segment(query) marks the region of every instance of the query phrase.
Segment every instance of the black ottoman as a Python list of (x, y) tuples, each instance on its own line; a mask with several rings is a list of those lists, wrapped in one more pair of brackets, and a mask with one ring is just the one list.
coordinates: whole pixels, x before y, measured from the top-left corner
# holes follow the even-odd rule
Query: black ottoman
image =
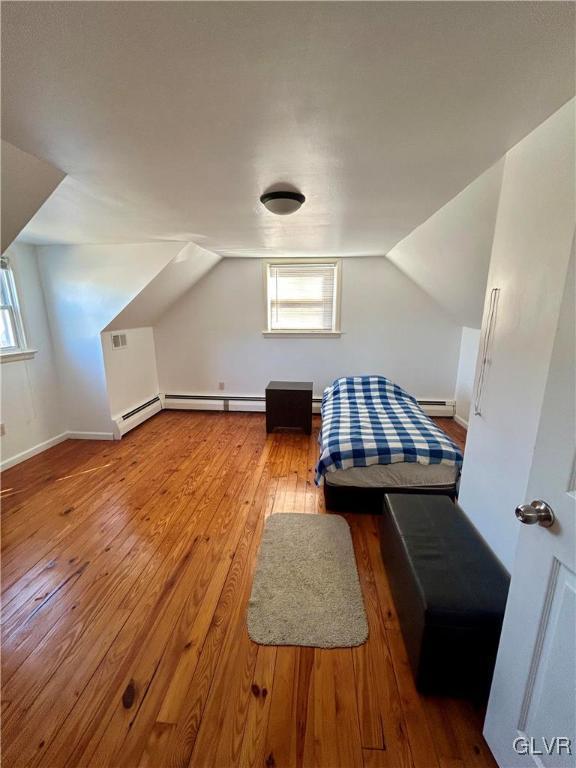
[(509, 586), (509, 575), (458, 506), (447, 497), (422, 495), (386, 494), (384, 504), (384, 514), (379, 517), (381, 549), (410, 662), (418, 689), (424, 693), (429, 693), (486, 698), (491, 682)]

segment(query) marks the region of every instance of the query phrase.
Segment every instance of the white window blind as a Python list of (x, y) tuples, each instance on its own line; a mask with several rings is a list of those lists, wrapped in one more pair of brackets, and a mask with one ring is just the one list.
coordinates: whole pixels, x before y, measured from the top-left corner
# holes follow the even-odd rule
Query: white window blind
[(301, 263), (277, 264), (271, 263), (267, 265), (267, 291), (268, 331), (319, 332), (337, 332), (337, 293), (338, 263)]

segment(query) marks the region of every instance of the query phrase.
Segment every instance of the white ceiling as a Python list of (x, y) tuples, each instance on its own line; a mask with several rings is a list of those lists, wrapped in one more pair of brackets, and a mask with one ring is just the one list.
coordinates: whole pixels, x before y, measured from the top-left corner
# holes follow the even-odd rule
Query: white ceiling
[[(287, 2), (155, 2), (2, 3), (3, 138), (61, 168), (68, 176), (25, 230), (22, 238), (31, 242), (138, 242), (152, 240), (191, 240), (224, 255), (252, 255), (268, 253), (384, 254), (497, 160), (508, 149), (571, 97), (574, 91), (574, 4), (550, 2)], [(258, 203), (259, 194), (278, 182), (292, 183), (308, 197), (301, 211), (289, 217), (274, 217)]]

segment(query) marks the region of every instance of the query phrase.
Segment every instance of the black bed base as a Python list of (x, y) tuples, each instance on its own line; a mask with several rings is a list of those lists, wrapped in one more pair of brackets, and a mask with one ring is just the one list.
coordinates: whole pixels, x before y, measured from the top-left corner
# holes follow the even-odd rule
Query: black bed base
[(448, 496), (455, 502), (457, 495), (457, 484), (450, 486), (413, 487), (413, 488), (337, 486), (324, 482), (324, 498), (327, 511), (346, 513), (369, 514), (382, 514), (385, 494), (393, 493), (412, 494), (424, 494)]

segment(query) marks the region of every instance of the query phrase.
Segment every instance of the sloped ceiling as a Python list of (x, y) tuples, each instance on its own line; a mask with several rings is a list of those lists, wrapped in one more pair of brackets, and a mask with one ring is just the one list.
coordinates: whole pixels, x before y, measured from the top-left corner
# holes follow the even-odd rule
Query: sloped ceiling
[[(574, 94), (574, 4), (566, 2), (235, 2), (80, 2), (4, 2), (2, 7), (3, 137), (65, 170), (69, 176), (27, 226), (22, 238), (35, 243), (125, 243), (160, 240), (192, 241), (223, 255), (297, 254), (384, 255)], [(272, 217), (257, 201), (262, 191), (283, 181), (299, 187), (308, 199), (300, 212), (287, 218)]]
[(3, 139), (1, 145), (1, 163), (2, 167), (1, 182), (1, 250), (3, 253), (62, 181), (66, 174), (50, 164), (21, 150)]
[(114, 319), (104, 330), (109, 331), (155, 325), (168, 308), (182, 296), (220, 261), (221, 257), (194, 244), (190, 243), (183, 248), (143, 289)]
[(127, 306), (182, 249), (179, 243), (146, 243), (117, 245), (45, 246), (37, 249), (39, 264), (50, 327), (61, 383), (69, 429), (73, 431), (101, 433), (110, 433), (110, 414), (100, 333), (123, 308)]
[(460, 325), (479, 328), (481, 321), (504, 165), (504, 158), (482, 175), (416, 229), (387, 254), (388, 258), (442, 306)]

